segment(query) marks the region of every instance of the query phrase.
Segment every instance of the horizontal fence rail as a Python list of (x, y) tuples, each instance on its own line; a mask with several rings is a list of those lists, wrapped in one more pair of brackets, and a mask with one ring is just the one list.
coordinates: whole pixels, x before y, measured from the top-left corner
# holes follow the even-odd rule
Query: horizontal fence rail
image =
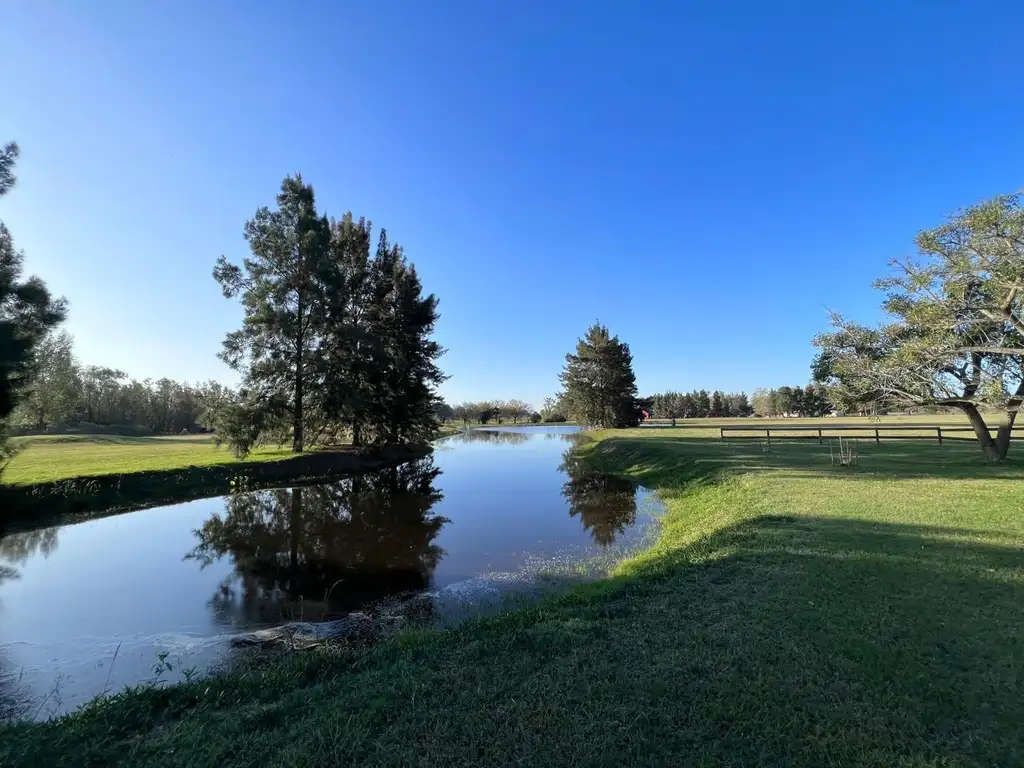
[[(768, 426), (724, 425), (719, 427), (721, 439), (772, 439), (772, 431), (776, 433), (775, 439), (817, 439), (822, 444), (825, 438), (837, 436), (824, 434), (834, 432), (858, 432), (863, 434), (851, 436), (873, 438), (876, 443), (880, 443), (883, 438), (887, 440), (913, 440), (936, 439), (941, 444), (944, 439), (959, 440), (974, 438), (974, 428), (968, 425), (907, 425), (828, 425), (820, 426), (800, 425), (786, 426), (774, 425)], [(1013, 433), (1024, 428), (1023, 425), (1015, 425), (1011, 431), (1011, 439), (1020, 439)], [(914, 435), (882, 433), (907, 431), (921, 433)], [(726, 435), (735, 432), (758, 433), (753, 435)], [(971, 433), (965, 438), (951, 433)], [(996, 431), (999, 427), (989, 427), (990, 434)], [(794, 433), (807, 433), (798, 435), (778, 433)]]

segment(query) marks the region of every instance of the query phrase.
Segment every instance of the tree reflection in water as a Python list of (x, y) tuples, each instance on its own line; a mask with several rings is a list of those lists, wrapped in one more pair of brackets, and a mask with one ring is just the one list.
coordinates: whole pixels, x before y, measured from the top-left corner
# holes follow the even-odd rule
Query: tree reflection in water
[(530, 434), (522, 431), (513, 431), (478, 429), (470, 429), (454, 435), (449, 439), (455, 442), (483, 442), (514, 445), (526, 443), (530, 438)]
[(572, 448), (564, 452), (560, 470), (567, 474), (569, 479), (563, 484), (562, 493), (570, 507), (570, 516), (579, 516), (585, 530), (589, 531), (594, 541), (602, 547), (610, 546), (622, 534), (635, 523), (637, 511), (636, 494), (638, 486), (626, 479), (588, 469), (575, 455)]
[(257, 492), (227, 498), (224, 513), (212, 516), (196, 533), (198, 544), (188, 556), (205, 566), (228, 555), (233, 559), (234, 573), (224, 581), (211, 602), (218, 619), (231, 625), (273, 622), (289, 619), (317, 620), (340, 615), (387, 596), (424, 590), (444, 552), (432, 543), (447, 520), (430, 512), (443, 496), (433, 485), (440, 472), (429, 458), (389, 470), (325, 485)]
[(17, 579), (20, 575), (18, 571), (14, 566), (24, 565), (29, 559), (39, 553), (46, 557), (56, 550), (58, 543), (58, 527), (53, 527), (29, 531), (9, 534), (0, 539), (0, 583), (7, 579)]
[[(22, 566), (37, 554), (47, 557), (56, 550), (58, 542), (58, 528), (52, 527), (31, 531), (9, 534), (0, 539), (0, 587), (5, 580), (21, 578), (17, 566)], [(20, 682), (21, 671), (10, 664), (4, 652), (4, 648), (0, 647), (0, 721), (11, 719), (25, 714), (28, 703), (27, 694)]]

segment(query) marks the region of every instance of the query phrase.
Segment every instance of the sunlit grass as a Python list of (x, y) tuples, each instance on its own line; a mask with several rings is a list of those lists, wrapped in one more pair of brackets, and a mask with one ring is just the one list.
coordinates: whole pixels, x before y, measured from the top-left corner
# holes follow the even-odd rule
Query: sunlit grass
[[(51, 482), (71, 478), (161, 470), (182, 469), (194, 466), (208, 466), (238, 462), (227, 447), (217, 447), (210, 436), (128, 437), (101, 435), (55, 435), (15, 438), (13, 442), (18, 451), (3, 471), (2, 480), (9, 485)], [(246, 460), (254, 461), (284, 458), (291, 455), (288, 447), (270, 447), (257, 448)]]

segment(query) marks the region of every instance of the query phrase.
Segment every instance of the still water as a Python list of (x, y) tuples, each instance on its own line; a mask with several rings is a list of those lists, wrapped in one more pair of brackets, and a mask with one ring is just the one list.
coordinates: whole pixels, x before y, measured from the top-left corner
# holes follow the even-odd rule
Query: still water
[(570, 457), (575, 427), (476, 430), (437, 442), (433, 456), (397, 468), (329, 484), (270, 490), (202, 500), (8, 536), (0, 540), (0, 716), (43, 718), (71, 710), (98, 694), (145, 681), (173, 682), (215, 667), (230, 658), (232, 636), (288, 622), (329, 620), (414, 598), (429, 605), (428, 620), (438, 624), (490, 610), (513, 594), (565, 579), (597, 575), (646, 541), (659, 508), (652, 494), (625, 481), (580, 469)]

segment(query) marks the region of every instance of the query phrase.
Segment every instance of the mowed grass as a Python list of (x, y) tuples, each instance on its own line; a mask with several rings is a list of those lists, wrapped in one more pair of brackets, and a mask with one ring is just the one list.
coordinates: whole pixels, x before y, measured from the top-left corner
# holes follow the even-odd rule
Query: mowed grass
[[(765, 430), (770, 429), (772, 438), (817, 438), (817, 430), (821, 430), (824, 438), (835, 438), (839, 437), (875, 441), (875, 429), (881, 438), (907, 438), (938, 439), (936, 427), (943, 426), (943, 440), (974, 440), (975, 436), (966, 417), (961, 412), (951, 411), (946, 413), (926, 415), (889, 415), (882, 417), (853, 416), (810, 418), (733, 418), (678, 419), (674, 428), (670, 420), (658, 419), (645, 422), (644, 429), (669, 429), (684, 430), (700, 436), (719, 437), (721, 427), (731, 428), (725, 434), (731, 438), (765, 437)], [(997, 426), (996, 417), (988, 416), (990, 430)], [(856, 431), (844, 427), (859, 427)]]
[[(238, 462), (229, 449), (215, 445), (211, 436), (205, 435), (142, 437), (127, 437), (107, 435), (55, 435), (14, 438), (12, 442), (18, 451), (0, 476), (5, 484), (17, 485), (51, 482), (72, 478), (160, 470), (184, 469), (193, 466), (207, 466)], [(288, 447), (267, 447), (257, 449), (246, 461), (257, 461), (284, 458), (291, 455)]]
[(592, 466), (631, 476), (658, 491), (666, 504), (659, 541), (652, 549), (622, 564), (609, 579), (537, 605), (442, 632), (411, 632), (362, 654), (335, 648), (292, 656), (252, 670), (183, 686), (128, 693), (51, 724), (0, 727), (0, 765), (318, 766), (323, 765), (745, 765), (1010, 766), (1024, 763), (1024, 465), (1019, 454), (1000, 466), (987, 464), (973, 445), (906, 442), (864, 446), (858, 467), (833, 468), (826, 447), (809, 441), (777, 443), (768, 454), (755, 442), (724, 442), (678, 431), (640, 429), (599, 435), (584, 449)]

